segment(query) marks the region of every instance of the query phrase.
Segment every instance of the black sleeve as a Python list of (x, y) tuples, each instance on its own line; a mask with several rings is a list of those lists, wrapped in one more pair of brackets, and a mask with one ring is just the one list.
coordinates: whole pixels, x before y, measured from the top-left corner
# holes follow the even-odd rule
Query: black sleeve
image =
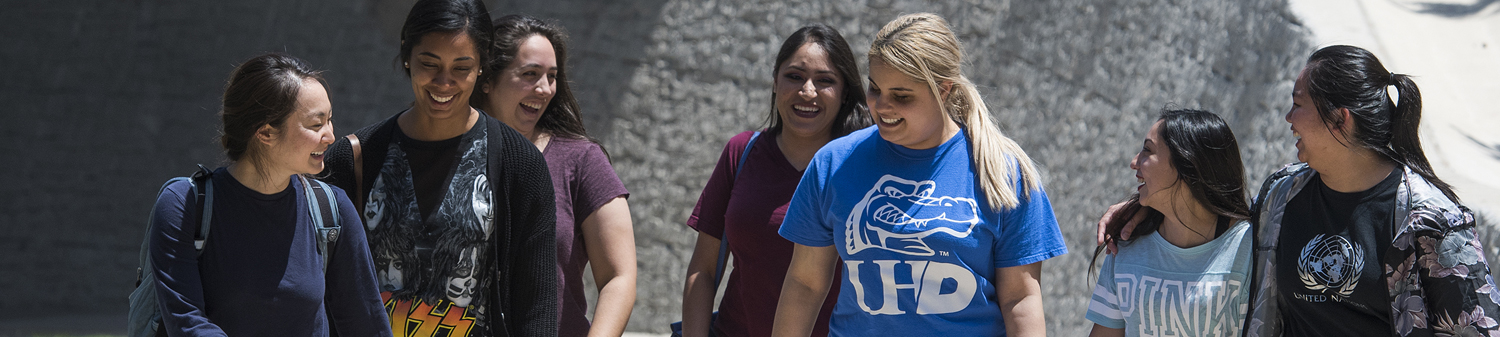
[[(325, 150), (324, 165), (324, 170), (317, 175), (318, 179), (352, 194), (356, 189), (354, 188), (353, 159), (352, 148), (348, 139), (343, 137), (339, 137)], [(351, 200), (355, 199), (355, 195), (347, 195)]]
[(491, 177), (505, 179), (508, 186), (509, 215), (511, 232), (509, 245), (510, 285), (508, 291), (510, 300), (506, 312), (506, 324), (513, 336), (553, 336), (557, 334), (558, 305), (555, 239), (555, 214), (554, 193), (549, 171), (542, 155), (536, 147), (515, 131), (497, 122), (491, 122), (492, 129), (501, 135), (505, 177)]

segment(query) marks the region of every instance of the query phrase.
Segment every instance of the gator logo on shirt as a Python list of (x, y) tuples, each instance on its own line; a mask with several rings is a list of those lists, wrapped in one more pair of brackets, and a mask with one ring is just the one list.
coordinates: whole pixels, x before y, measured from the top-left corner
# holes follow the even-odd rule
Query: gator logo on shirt
[(876, 248), (914, 256), (933, 256), (935, 251), (923, 240), (929, 236), (940, 233), (960, 238), (967, 238), (979, 221), (977, 204), (973, 198), (937, 197), (931, 196), (937, 184), (932, 180), (914, 181), (885, 174), (854, 208), (846, 222), (846, 250), (851, 255), (867, 249)]

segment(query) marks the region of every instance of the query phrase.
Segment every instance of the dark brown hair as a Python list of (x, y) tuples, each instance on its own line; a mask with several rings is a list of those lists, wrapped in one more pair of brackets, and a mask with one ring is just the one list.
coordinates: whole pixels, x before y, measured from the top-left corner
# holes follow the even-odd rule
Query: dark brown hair
[[(1354, 130), (1352, 135), (1343, 134), (1345, 139), (1353, 139), (1354, 145), (1369, 149), (1393, 161), (1409, 168), (1436, 187), (1451, 200), (1457, 202), (1459, 198), (1449, 184), (1436, 177), (1420, 144), (1419, 129), (1421, 117), (1421, 97), (1417, 86), (1408, 75), (1390, 73), (1373, 54), (1362, 48), (1344, 45), (1336, 45), (1319, 49), (1309, 57), (1306, 67), (1308, 93), (1325, 125), (1339, 126), (1345, 122), (1336, 110), (1343, 108), (1350, 112)], [(1388, 95), (1389, 85), (1397, 90), (1399, 102), (1393, 102)]]
[[(1211, 112), (1187, 109), (1169, 109), (1162, 112), (1158, 120), (1162, 124), (1159, 129), (1160, 137), (1170, 156), (1170, 163), (1177, 173), (1175, 184), (1184, 184), (1196, 200), (1217, 217), (1214, 239), (1238, 221), (1250, 218), (1250, 213), (1245, 186), (1244, 168), (1236, 139), (1226, 122)], [(1139, 202), (1140, 194), (1134, 194), (1127, 200), (1125, 209), (1119, 211), (1106, 223), (1106, 240), (1117, 240), (1127, 221), (1140, 211), (1147, 212), (1146, 219), (1137, 225), (1130, 235), (1136, 239), (1157, 231), (1164, 220), (1164, 214), (1154, 209), (1142, 207)], [(1094, 260), (1098, 258), (1102, 249), (1096, 249)]]
[(305, 80), (312, 79), (327, 87), (320, 73), (298, 58), (278, 53), (273, 53), (255, 57), (238, 66), (231, 74), (222, 98), (220, 141), (230, 161), (248, 159), (259, 164), (265, 153), (253, 146), (255, 134), (264, 124), (280, 130), (289, 116), (297, 107), (298, 96)]
[[(487, 33), (491, 28), (490, 15), (482, 2), (478, 0), (418, 0), (411, 8), (401, 30), (398, 60), (398, 66), (410, 61), (412, 48), (421, 43), (421, 39), (432, 33), (441, 33), (462, 32), (474, 41), (480, 64), (490, 59), (488, 48), (484, 48), (489, 42)], [(403, 71), (409, 77), (410, 71)]]
[[(508, 15), (495, 20), (490, 49), (494, 60), (485, 65), (486, 72), (479, 78), (479, 83), (489, 83), (502, 73), (516, 58), (520, 47), (526, 39), (532, 36), (540, 36), (548, 40), (555, 53), (557, 66), (556, 91), (536, 123), (536, 128), (552, 134), (557, 137), (586, 139), (599, 143), (589, 137), (581, 118), (579, 105), (569, 86), (566, 43), (569, 37), (560, 25), (529, 16), (521, 15)], [(488, 102), (488, 95), (474, 95), (470, 101), (471, 106), (482, 109)]]
[[(831, 138), (838, 138), (872, 124), (866, 105), (865, 93), (853, 52), (843, 37), (835, 28), (822, 24), (816, 23), (802, 27), (788, 37), (781, 46), (772, 69), (773, 84), (779, 75), (782, 65), (804, 45), (810, 43), (816, 44), (824, 50), (843, 84), (840, 108), (835, 117), (831, 130)], [(767, 135), (776, 135), (781, 131), (783, 123), (775, 105), (776, 96), (773, 89), (771, 100), (773, 104), (767, 119)]]

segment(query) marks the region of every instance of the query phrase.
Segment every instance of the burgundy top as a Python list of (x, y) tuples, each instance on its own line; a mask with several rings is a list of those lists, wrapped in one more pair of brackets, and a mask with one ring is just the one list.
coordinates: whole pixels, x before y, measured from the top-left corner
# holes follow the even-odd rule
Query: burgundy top
[[(779, 148), (774, 136), (763, 134), (758, 138), (744, 162), (745, 166), (735, 178), (736, 167), (752, 132), (743, 132), (729, 140), (687, 223), (691, 227), (707, 235), (722, 238), (726, 227), (732, 240), (728, 240), (733, 263), (714, 328), (715, 336), (769, 336), (783, 284), (792, 256), (794, 244), (777, 234), (789, 203), (803, 173), (792, 166)], [(829, 318), (839, 293), (839, 282), (833, 282), (814, 326), (813, 336), (827, 336)], [(837, 271), (832, 280), (840, 279), (842, 271)]]
[(628, 197), (628, 192), (618, 177), (599, 145), (585, 139), (554, 137), (542, 152), (549, 169), (555, 194), (556, 214), (556, 246), (560, 287), (559, 296), (559, 336), (586, 336), (591, 324), (585, 316), (589, 308), (584, 294), (582, 274), (588, 258), (580, 228), (582, 221), (605, 204), (617, 197)]

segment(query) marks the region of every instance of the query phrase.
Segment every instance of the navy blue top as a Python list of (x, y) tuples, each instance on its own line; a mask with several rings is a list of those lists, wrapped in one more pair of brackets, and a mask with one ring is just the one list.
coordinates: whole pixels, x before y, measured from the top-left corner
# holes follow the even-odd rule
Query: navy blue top
[(300, 179), (293, 178), (285, 190), (266, 196), (239, 183), (222, 167), (213, 173), (213, 209), (209, 238), (201, 255), (194, 250), (193, 241), (197, 220), (184, 227), (183, 218), (199, 218), (198, 207), (184, 207), (191, 198), (189, 182), (184, 181), (167, 186), (156, 202), (151, 235), (151, 259), (164, 326), (169, 336), (329, 336), (331, 326), (343, 336), (392, 336), (376, 284), (364, 230), (354, 207), (342, 189), (335, 187), (342, 232), (333, 247), (325, 276), (314, 236), (313, 220)]

